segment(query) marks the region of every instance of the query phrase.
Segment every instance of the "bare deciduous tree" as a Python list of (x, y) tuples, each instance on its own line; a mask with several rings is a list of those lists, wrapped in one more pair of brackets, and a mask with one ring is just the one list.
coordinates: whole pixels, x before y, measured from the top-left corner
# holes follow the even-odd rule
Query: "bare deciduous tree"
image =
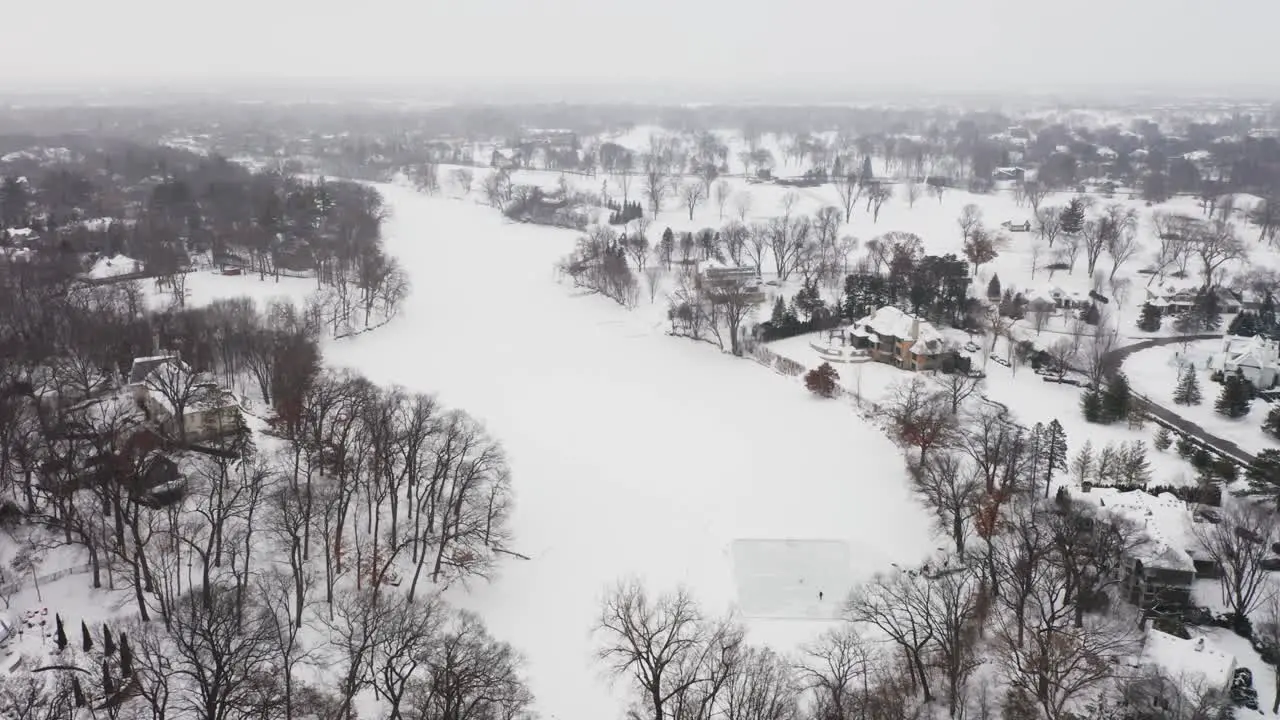
[(741, 330), (743, 322), (750, 318), (758, 304), (763, 301), (763, 296), (756, 287), (739, 282), (727, 282), (719, 284), (710, 284), (704, 291), (708, 302), (717, 310), (716, 317), (726, 323), (731, 341), (731, 352), (736, 356), (742, 356)]
[(241, 613), (233, 590), (218, 588), (209, 592), (210, 602), (204, 602), (199, 595), (188, 595), (178, 601), (172, 616), (172, 671), (178, 682), (172, 688), (175, 702), (191, 716), (205, 720), (225, 720), (246, 715), (270, 701), (275, 695), (277, 676), (272, 670), (276, 659), (275, 645), (272, 641), (270, 625), (257, 610)]
[(474, 180), (474, 176), (472, 172), (469, 168), (456, 168), (451, 174), (453, 183), (458, 189), (461, 195), (466, 196), (470, 194)]
[(914, 684), (920, 688), (926, 703), (933, 701), (926, 651), (935, 640), (935, 629), (931, 619), (932, 608), (930, 583), (917, 571), (900, 571), (879, 575), (854, 591), (846, 606), (846, 614), (850, 620), (872, 624), (901, 649), (907, 661)]
[(1219, 581), (1223, 604), (1232, 612), (1242, 616), (1247, 615), (1266, 599), (1270, 591), (1267, 581), (1268, 573), (1263, 567), (1263, 561), (1271, 555), (1271, 545), (1277, 538), (1277, 515), (1272, 511), (1250, 502), (1240, 502), (1226, 508), (1221, 523), (1195, 523), (1193, 530), (1207, 558), (1219, 567)]
[(857, 203), (863, 188), (863, 184), (855, 174), (848, 174), (836, 179), (836, 187), (844, 210), (845, 222), (848, 223), (851, 219), (852, 210)]
[(1201, 223), (1193, 233), (1189, 244), (1192, 253), (1200, 259), (1203, 273), (1202, 284), (1206, 288), (1213, 284), (1215, 272), (1227, 262), (1235, 260), (1244, 260), (1248, 254), (1247, 249), (1236, 233), (1233, 225), (1220, 219), (1207, 223)]
[(797, 671), (802, 685), (815, 694), (815, 704), (826, 711), (825, 718), (851, 718), (854, 707), (865, 705), (869, 691), (871, 663), (874, 659), (874, 652), (860, 636), (852, 623), (843, 623), (827, 630), (814, 641), (803, 648)]
[(963, 557), (972, 518), (977, 511), (982, 489), (976, 470), (962, 456), (952, 453), (938, 453), (913, 471), (915, 489), (935, 515), (939, 528), (950, 536), (956, 547), (957, 554)]
[(656, 218), (661, 209), (663, 200), (666, 195), (670, 184), (669, 167), (669, 161), (659, 154), (649, 153), (642, 157), (642, 169), (644, 182), (643, 192), (649, 203), (650, 215)]
[(1132, 628), (1128, 623), (1120, 623), (1104, 617), (1089, 615), (1083, 628), (1067, 628), (1030, 632), (1021, 641), (1010, 634), (1007, 622), (997, 623), (997, 647), (1004, 678), (1011, 688), (1034, 699), (1047, 720), (1064, 720), (1071, 716), (1070, 703), (1115, 678), (1114, 660), (1132, 654), (1138, 644)]
[(753, 205), (753, 198), (750, 192), (744, 190), (737, 193), (733, 196), (734, 209), (740, 223), (747, 226), (747, 219), (751, 212)]
[(962, 209), (961, 215), (957, 220), (957, 224), (961, 230), (962, 236), (962, 241), (967, 241), (970, 237), (974, 229), (982, 225), (983, 215), (981, 208), (975, 204), (971, 203), (965, 205)]
[(676, 717), (671, 700), (688, 689), (697, 679), (685, 670), (694, 665), (706, 641), (703, 617), (692, 598), (685, 590), (651, 600), (642, 586), (635, 580), (618, 584), (606, 597), (596, 627), (596, 634), (599, 641), (598, 658), (609, 665), (616, 676), (629, 676), (647, 717), (657, 720)]
[(869, 190), (868, 196), (873, 215), (873, 222), (878, 222), (878, 217), (883, 205), (892, 198), (893, 192), (890, 186), (882, 184), (877, 184)]
[(1061, 233), (1062, 226), (1061, 219), (1062, 209), (1058, 207), (1045, 207), (1035, 211), (1035, 230), (1039, 237), (1045, 240), (1051, 249), (1054, 242)]
[(680, 196), (688, 211), (689, 220), (692, 220), (694, 212), (697, 207), (706, 198), (706, 186), (699, 182), (691, 182), (683, 185), (680, 191)]
[(719, 219), (723, 222), (726, 206), (732, 196), (732, 185), (727, 179), (720, 179), (713, 185), (713, 197), (717, 205), (719, 213)]
[(913, 208), (916, 201), (918, 201), (923, 194), (923, 186), (919, 183), (908, 181), (904, 187), (904, 196), (908, 203), (909, 208)]

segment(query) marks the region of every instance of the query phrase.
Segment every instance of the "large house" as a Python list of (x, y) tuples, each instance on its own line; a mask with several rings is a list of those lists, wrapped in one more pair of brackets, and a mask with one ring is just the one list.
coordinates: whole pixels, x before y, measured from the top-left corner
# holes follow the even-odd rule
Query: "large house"
[(903, 369), (919, 371), (939, 368), (951, 351), (942, 334), (929, 322), (891, 306), (886, 306), (859, 320), (846, 329), (851, 343), (856, 348), (865, 349), (872, 360), (889, 364)]
[[(1180, 288), (1167, 284), (1147, 289), (1147, 303), (1157, 308), (1164, 314), (1179, 314), (1191, 309), (1195, 305), (1199, 290), (1195, 287), (1184, 287)], [(1216, 286), (1209, 291), (1215, 294), (1219, 312), (1226, 314), (1238, 313), (1242, 307), (1240, 299), (1224, 288)]]
[[(129, 385), (136, 401), (155, 425), (181, 442), (197, 442), (220, 437), (233, 432), (242, 426), (240, 405), (234, 394), (221, 388), (206, 374), (196, 373), (175, 354), (135, 358), (129, 376)], [(177, 397), (182, 399), (182, 417), (179, 423), (174, 401)], [(177, 438), (180, 429), (183, 437)]]
[(1114, 488), (1092, 488), (1086, 485), (1079, 499), (1104, 511), (1129, 520), (1142, 532), (1145, 541), (1126, 552), (1120, 577), (1120, 591), (1125, 600), (1144, 609), (1160, 608), (1166, 610), (1181, 609), (1191, 605), (1192, 582), (1198, 577), (1216, 577), (1217, 565), (1201, 552), (1193, 530), (1193, 514), (1187, 503), (1168, 493), (1155, 496), (1142, 490), (1120, 491)]
[(1222, 350), (1210, 358), (1210, 369), (1229, 374), (1239, 374), (1259, 389), (1269, 389), (1276, 385), (1280, 375), (1280, 342), (1259, 336), (1251, 337), (1240, 337), (1227, 335), (1222, 339)]
[(1206, 694), (1226, 695), (1230, 690), (1237, 666), (1236, 658), (1230, 654), (1206, 645), (1205, 637), (1182, 638), (1151, 628), (1146, 634), (1142, 653), (1137, 660), (1140, 667), (1156, 670), (1155, 674), (1149, 676), (1143, 685), (1135, 686), (1128, 699), (1130, 707), (1154, 713), (1146, 717), (1177, 717), (1169, 710), (1182, 706), (1189, 702), (1196, 706)]

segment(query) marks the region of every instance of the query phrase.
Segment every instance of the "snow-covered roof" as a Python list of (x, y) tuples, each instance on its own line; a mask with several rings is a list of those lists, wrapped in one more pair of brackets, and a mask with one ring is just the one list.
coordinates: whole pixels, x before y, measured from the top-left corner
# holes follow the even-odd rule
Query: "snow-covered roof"
[(102, 279), (139, 272), (142, 268), (141, 262), (123, 255), (117, 255), (110, 258), (101, 258), (97, 260), (87, 274), (89, 278)]
[(859, 320), (853, 325), (852, 330), (862, 329), (867, 333), (874, 333), (880, 336), (889, 336), (904, 340), (915, 340), (909, 351), (916, 354), (935, 354), (943, 351), (945, 343), (943, 335), (929, 322), (890, 306), (886, 306)]
[(1090, 492), (1079, 494), (1079, 499), (1133, 522), (1146, 536), (1147, 541), (1132, 551), (1131, 556), (1150, 567), (1194, 572), (1195, 568), (1192, 553), (1198, 543), (1192, 530), (1193, 519), (1186, 503), (1169, 492), (1154, 496), (1142, 490), (1120, 491), (1114, 488), (1092, 488)]
[(1189, 694), (1197, 694), (1207, 689), (1225, 689), (1231, 681), (1237, 664), (1234, 656), (1208, 646), (1204, 637), (1188, 639), (1183, 639), (1159, 630), (1151, 629), (1147, 632), (1141, 660), (1145, 664), (1160, 668), (1163, 673), (1182, 685), (1183, 691)]
[(141, 383), (158, 367), (168, 362), (172, 361), (181, 362), (176, 354), (165, 354), (138, 358), (134, 358), (131, 368), (128, 381), (130, 384)]
[(1280, 363), (1280, 343), (1258, 336), (1252, 337), (1228, 336), (1223, 337), (1222, 351), (1210, 357), (1210, 367), (1215, 370), (1231, 370), (1241, 367), (1252, 367), (1256, 368), (1275, 367)]

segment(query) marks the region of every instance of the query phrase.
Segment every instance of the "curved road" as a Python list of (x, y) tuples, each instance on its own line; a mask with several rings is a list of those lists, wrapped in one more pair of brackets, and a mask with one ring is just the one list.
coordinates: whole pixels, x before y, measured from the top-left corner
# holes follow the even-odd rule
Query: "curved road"
[[(1147, 412), (1181, 433), (1191, 436), (1225, 456), (1247, 465), (1252, 463), (1254, 456), (1241, 448), (1235, 443), (1212, 434), (1200, 426), (1187, 420), (1175, 412), (1136, 392), (1132, 394)], [(1156, 347), (1192, 341), (1219, 339), (1224, 336), (1221, 333), (1171, 337), (1153, 338), (1112, 350), (1105, 357), (1104, 362), (1107, 378), (1112, 377), (1122, 366), (1125, 359), (1133, 353)]]

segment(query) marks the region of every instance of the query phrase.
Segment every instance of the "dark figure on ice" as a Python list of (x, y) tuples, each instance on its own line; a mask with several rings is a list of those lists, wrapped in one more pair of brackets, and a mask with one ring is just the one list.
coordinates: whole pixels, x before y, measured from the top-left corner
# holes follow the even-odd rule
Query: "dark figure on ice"
[(822, 601), (823, 599), (824, 594), (821, 590), (819, 593), (819, 600)]

